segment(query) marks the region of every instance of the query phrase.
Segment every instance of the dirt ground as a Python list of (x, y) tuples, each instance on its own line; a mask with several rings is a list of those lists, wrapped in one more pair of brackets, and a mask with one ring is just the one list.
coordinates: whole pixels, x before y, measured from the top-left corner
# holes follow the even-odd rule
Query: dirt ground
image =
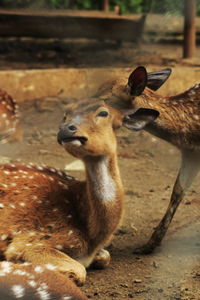
[[(134, 248), (146, 242), (165, 211), (168, 204), (171, 191), (178, 169), (180, 158), (178, 151), (172, 146), (144, 132), (135, 133), (124, 129), (118, 130), (119, 162), (125, 190), (126, 209), (123, 224), (116, 234), (109, 248), (112, 259), (108, 268), (100, 271), (89, 270), (86, 283), (82, 289), (89, 298), (102, 300), (121, 299), (154, 300), (200, 300), (200, 269), (199, 265), (200, 259), (200, 224), (199, 217), (200, 213), (199, 176), (188, 192), (176, 215), (162, 244), (153, 254), (145, 256), (137, 256), (132, 253)], [(19, 69), (65, 67), (73, 65), (74, 67), (113, 66), (127, 67), (133, 64), (155, 64), (159, 69), (167, 66), (182, 67), (186, 64), (200, 72), (200, 66), (197, 59), (190, 61), (181, 60), (181, 47), (176, 45), (148, 45), (133, 49), (129, 47), (117, 50), (91, 51), (88, 55), (87, 47), (85, 51), (71, 49), (68, 63), (62, 63), (62, 57), (56, 49), (52, 50), (50, 60), (47, 61), (36, 55), (37, 51), (28, 54), (22, 58), (21, 54), (17, 57), (19, 47), (15, 45), (17, 51), (8, 51), (7, 55), (0, 53), (0, 69)], [(74, 159), (63, 150), (56, 142), (56, 133), (68, 99), (58, 96), (50, 100), (46, 99), (31, 101), (20, 104), (21, 114), (21, 123), (24, 130), (24, 140), (2, 145), (0, 152), (3, 161), (17, 161), (43, 163), (56, 167), (63, 168)], [(79, 178), (84, 178), (84, 171), (70, 171), (71, 174)], [(44, 58), (47, 54), (43, 43)], [(186, 76), (191, 76), (187, 72)]]

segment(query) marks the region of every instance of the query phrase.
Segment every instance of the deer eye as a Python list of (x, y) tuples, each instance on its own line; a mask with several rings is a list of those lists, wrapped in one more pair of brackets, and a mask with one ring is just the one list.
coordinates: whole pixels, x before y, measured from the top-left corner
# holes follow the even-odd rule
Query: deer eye
[(108, 116), (108, 112), (106, 111), (102, 111), (98, 113), (97, 116), (103, 117), (107, 117)]
[(65, 122), (67, 118), (67, 115), (65, 114), (62, 121)]

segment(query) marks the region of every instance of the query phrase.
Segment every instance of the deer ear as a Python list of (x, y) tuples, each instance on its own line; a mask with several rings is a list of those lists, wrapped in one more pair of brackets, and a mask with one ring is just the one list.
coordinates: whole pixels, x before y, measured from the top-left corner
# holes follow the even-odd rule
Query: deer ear
[(147, 73), (146, 69), (142, 66), (140, 66), (134, 70), (130, 75), (128, 81), (128, 86), (130, 89), (130, 94), (133, 96), (137, 96), (141, 95), (147, 84)]
[(154, 91), (155, 91), (161, 87), (169, 77), (172, 71), (170, 68), (169, 68), (154, 72), (148, 72), (147, 75), (147, 87)]
[(159, 112), (156, 110), (152, 109), (140, 108), (135, 113), (125, 116), (122, 123), (126, 128), (133, 130), (138, 131), (144, 128), (147, 124), (152, 122), (159, 116)]

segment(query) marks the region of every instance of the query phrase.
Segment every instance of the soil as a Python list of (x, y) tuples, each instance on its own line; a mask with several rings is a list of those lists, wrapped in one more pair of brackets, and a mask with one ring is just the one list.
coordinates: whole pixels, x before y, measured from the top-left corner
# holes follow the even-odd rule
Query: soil
[[(200, 213), (199, 177), (195, 181), (178, 210), (162, 244), (153, 254), (144, 256), (134, 255), (133, 249), (145, 243), (163, 215), (167, 207), (175, 178), (178, 171), (180, 160), (179, 152), (171, 145), (154, 137), (143, 131), (138, 133), (132, 132), (121, 128), (118, 132), (119, 163), (125, 190), (126, 209), (123, 223), (121, 227), (116, 233), (113, 240), (108, 248), (112, 258), (110, 265), (104, 270), (89, 270), (86, 283), (82, 289), (89, 298), (105, 300), (126, 299), (149, 300), (196, 300), (200, 299), (200, 269), (199, 265), (200, 255), (200, 243), (199, 239), (200, 225), (199, 217)], [(25, 102), (20, 104), (21, 114), (21, 123), (24, 130), (23, 140), (1, 145), (0, 153), (3, 161), (17, 161), (41, 163), (61, 168), (75, 159), (66, 153), (56, 142), (57, 129), (62, 118), (66, 103), (70, 100), (58, 96), (51, 99), (43, 99)], [(200, 65), (195, 60), (189, 61), (180, 60), (181, 48), (173, 45), (144, 45), (141, 49), (123, 48), (106, 51), (103, 56), (102, 51), (96, 52), (91, 56), (92, 50), (80, 51), (80, 48), (67, 59), (69, 65), (65, 64), (61, 67), (79, 67), (83, 65), (87, 67), (107, 65), (112, 66), (128, 67), (132, 64), (155, 64), (158, 69), (170, 65), (176, 66), (181, 69), (187, 64), (199, 71)], [(9, 55), (0, 57), (0, 65), (2, 69), (15, 69), (44, 68), (60, 66), (59, 53), (54, 49), (56, 56), (52, 54), (52, 61), (35, 63), (20, 55), (18, 60), (15, 53), (13, 60)], [(70, 171), (70, 173), (78, 178), (84, 178), (84, 171)], [(31, 56), (37, 58), (36, 51)], [(40, 42), (36, 40), (35, 45)], [(16, 52), (20, 49), (16, 47)], [(187, 72), (186, 76), (191, 76)]]

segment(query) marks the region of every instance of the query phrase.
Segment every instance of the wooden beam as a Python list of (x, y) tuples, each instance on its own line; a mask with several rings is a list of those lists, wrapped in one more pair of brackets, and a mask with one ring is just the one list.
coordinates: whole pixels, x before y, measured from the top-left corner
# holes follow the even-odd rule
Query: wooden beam
[(186, 58), (190, 58), (194, 55), (196, 43), (196, 33), (195, 26), (196, 6), (196, 0), (184, 0), (184, 16), (185, 14), (184, 23), (184, 34), (183, 53), (183, 57)]
[(84, 38), (102, 40), (107, 40), (128, 41), (137, 42), (142, 36), (145, 19), (145, 15), (135, 20), (117, 17), (91, 17), (56, 15), (52, 14), (48, 15), (40, 13), (41, 14), (23, 13), (24, 14), (16, 13), (4, 13), (0, 12), (0, 37), (10, 37), (8, 36), (19, 37), (53, 38)]

